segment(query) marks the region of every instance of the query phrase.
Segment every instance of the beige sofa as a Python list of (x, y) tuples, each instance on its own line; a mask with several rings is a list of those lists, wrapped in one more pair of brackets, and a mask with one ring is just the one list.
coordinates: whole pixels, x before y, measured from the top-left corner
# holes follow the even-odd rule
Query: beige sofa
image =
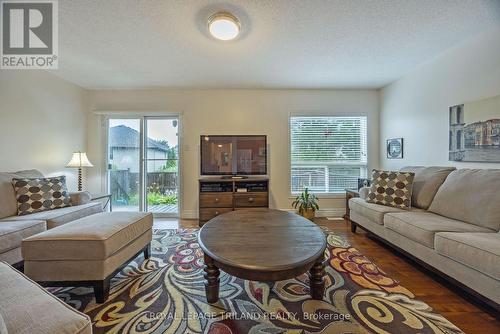
[(90, 318), (86, 315), (76, 310), (45, 290), (27, 277), (4, 262), (0, 262), (0, 287), (1, 291), (0, 306), (0, 333), (19, 334), (52, 334), (56, 333), (73, 334), (92, 334), (92, 324)]
[(27, 170), (11, 173), (0, 172), (0, 260), (12, 264), (22, 261), (21, 250), (21, 244), (22, 240), (28, 237), (52, 228), (62, 225), (71, 221), (103, 211), (101, 203), (94, 203), (90, 202), (90, 194), (87, 192), (79, 192), (70, 194), (72, 206), (68, 207), (21, 216), (17, 216), (17, 208), (15, 192), (11, 182), (13, 178), (36, 178), (43, 177), (43, 174), (36, 170)]
[(365, 202), (368, 188), (363, 188), (360, 193), (360, 198), (354, 198), (349, 201), (351, 228), (354, 233), (357, 225), (381, 238), (427, 267), (429, 267), (462, 288), (500, 311), (500, 170), (455, 169), (448, 167), (408, 167), (401, 170), (415, 172), (414, 190), (412, 197), (412, 209), (408, 211)]

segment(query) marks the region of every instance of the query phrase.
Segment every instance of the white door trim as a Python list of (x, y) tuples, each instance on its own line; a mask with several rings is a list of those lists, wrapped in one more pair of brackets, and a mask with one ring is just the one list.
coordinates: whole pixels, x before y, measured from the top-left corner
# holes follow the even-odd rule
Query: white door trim
[[(177, 118), (178, 122), (178, 195), (178, 212), (174, 214), (154, 214), (155, 217), (180, 217), (183, 209), (183, 180), (182, 176), (183, 154), (182, 146), (183, 138), (183, 112), (151, 111), (98, 111), (94, 110), (93, 113), (100, 116), (101, 128), (101, 147), (105, 147), (102, 151), (104, 156), (102, 160), (101, 191), (106, 193), (109, 192), (108, 185), (108, 180), (109, 176), (108, 167), (109, 149), (108, 145), (109, 139), (109, 119), (140, 119), (141, 124), (140, 127), (144, 133), (141, 137), (140, 160), (141, 158), (140, 175), (141, 183), (144, 185), (145, 177), (144, 170), (145, 162), (142, 160), (145, 158), (144, 149), (144, 140), (146, 128), (145, 119), (152, 119), (156, 118), (160, 119)], [(142, 199), (139, 204), (139, 210), (144, 211), (145, 195), (144, 186), (140, 190), (142, 194), (140, 196)]]

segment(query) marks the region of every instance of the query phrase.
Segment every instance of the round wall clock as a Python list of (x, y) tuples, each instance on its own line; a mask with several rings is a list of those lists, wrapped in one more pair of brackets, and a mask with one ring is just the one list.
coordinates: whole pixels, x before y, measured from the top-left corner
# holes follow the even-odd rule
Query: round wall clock
[(398, 138), (394, 139), (388, 139), (387, 142), (387, 158), (392, 159), (402, 159), (403, 157), (403, 138)]

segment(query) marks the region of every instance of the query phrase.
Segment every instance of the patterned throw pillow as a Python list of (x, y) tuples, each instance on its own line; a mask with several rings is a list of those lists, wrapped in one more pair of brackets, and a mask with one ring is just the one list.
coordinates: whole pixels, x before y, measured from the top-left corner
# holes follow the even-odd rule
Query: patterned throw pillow
[(411, 207), (411, 198), (413, 185), (413, 181), (415, 174), (412, 172), (403, 172), (389, 171), (373, 170), (372, 175), (372, 184), (366, 200), (367, 202), (409, 210)]
[(65, 176), (58, 176), (60, 177), (42, 178), (15, 178), (11, 181), (15, 189), (17, 202), (18, 215), (25, 215), (37, 212), (70, 206), (70, 198), (67, 189)]

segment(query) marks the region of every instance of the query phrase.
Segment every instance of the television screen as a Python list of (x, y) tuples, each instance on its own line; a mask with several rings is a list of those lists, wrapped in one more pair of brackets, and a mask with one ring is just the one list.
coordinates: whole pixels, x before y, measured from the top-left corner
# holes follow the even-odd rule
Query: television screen
[(201, 161), (201, 175), (267, 175), (267, 155), (266, 150), (267, 140), (265, 135), (248, 135), (240, 136), (218, 135), (202, 135), (200, 139)]

